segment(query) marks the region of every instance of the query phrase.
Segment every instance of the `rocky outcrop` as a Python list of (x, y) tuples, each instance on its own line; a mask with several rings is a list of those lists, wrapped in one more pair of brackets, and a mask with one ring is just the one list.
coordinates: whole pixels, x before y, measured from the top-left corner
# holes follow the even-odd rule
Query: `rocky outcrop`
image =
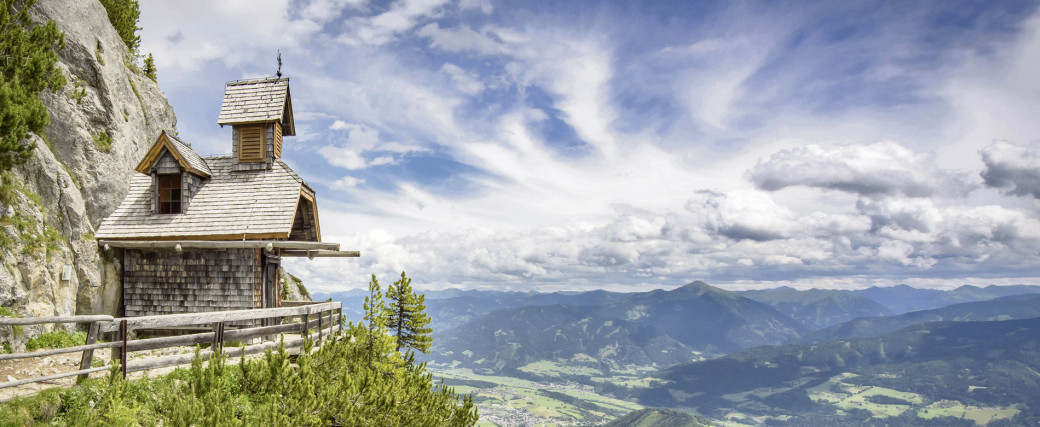
[(103, 218), (114, 210), (125, 196), (133, 169), (163, 129), (175, 133), (176, 119), (173, 110), (156, 83), (145, 77), (109, 21), (102, 5), (95, 0), (41, 0), (30, 10), (34, 22), (54, 21), (65, 34), (65, 47), (59, 53), (59, 66), (69, 83), (57, 93), (45, 92), (40, 96), (50, 112), (51, 122), (42, 135), (33, 137), (37, 144), (33, 158), (13, 170), (14, 183), (5, 187), (8, 196), (0, 210), (3, 243), (0, 276), (0, 305), (26, 316), (105, 313), (117, 315), (119, 300), (119, 267), (106, 259), (93, 237), (94, 230)]
[(287, 301), (313, 301), (311, 296), (303, 284), (301, 279), (288, 272), (283, 269), (280, 276), (281, 282), (280, 287), (282, 295), (282, 300)]

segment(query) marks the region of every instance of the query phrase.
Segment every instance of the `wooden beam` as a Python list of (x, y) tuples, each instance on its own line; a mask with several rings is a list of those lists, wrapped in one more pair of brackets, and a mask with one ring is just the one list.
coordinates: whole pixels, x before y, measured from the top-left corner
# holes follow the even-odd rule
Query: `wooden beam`
[(318, 251), (322, 250), (331, 251), (339, 251), (340, 244), (334, 243), (293, 241), (271, 240), (225, 240), (221, 241), (201, 240), (116, 240), (102, 239), (98, 241), (98, 245), (122, 248), (137, 249), (172, 249), (179, 245), (184, 249), (213, 249), (264, 248), (270, 245), (274, 248)]
[(84, 351), (91, 351), (96, 349), (117, 347), (123, 345), (119, 342), (109, 342), (107, 343), (95, 343), (56, 349), (44, 350), (27, 353), (20, 353), (0, 354), (0, 361), (7, 360), (29, 358), (48, 356), (59, 354), (70, 353)]
[(281, 252), (281, 256), (286, 257), (360, 257), (360, 251), (343, 251), (335, 250), (331, 251), (325, 250), (285, 250)]
[[(119, 321), (126, 321), (130, 330), (147, 329), (154, 329), (203, 324), (218, 322), (229, 322), (274, 317), (294, 316), (308, 314), (313, 314), (341, 307), (340, 302), (328, 302), (297, 307), (292, 307), (205, 312), (188, 313), (120, 318)], [(101, 333), (118, 331), (120, 322), (111, 322), (102, 326)]]
[(210, 234), (206, 235), (182, 235), (160, 236), (124, 237), (117, 235), (114, 237), (100, 237), (101, 240), (133, 241), (177, 241), (181, 240), (204, 241), (234, 241), (257, 240), (280, 239), (288, 239), (290, 235), (291, 230), (286, 232), (262, 233), (239, 233), (215, 235)]
[(102, 322), (115, 320), (112, 316), (104, 315), (80, 315), (78, 316), (54, 316), (38, 317), (16, 318), (0, 317), (0, 326), (9, 325), (32, 325), (48, 323), (83, 323), (100, 321)]
[(106, 366), (101, 367), (86, 369), (63, 373), (40, 377), (23, 379), (10, 382), (0, 383), (0, 389), (32, 383), (48, 381), (72, 376), (88, 374), (93, 372), (104, 371), (110, 368)]

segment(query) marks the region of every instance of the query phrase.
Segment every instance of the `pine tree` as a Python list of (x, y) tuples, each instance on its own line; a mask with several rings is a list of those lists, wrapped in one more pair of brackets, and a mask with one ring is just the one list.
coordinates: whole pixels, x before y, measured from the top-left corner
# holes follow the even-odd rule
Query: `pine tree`
[(368, 331), (368, 342), (366, 343), (368, 354), (368, 360), (369, 366), (372, 366), (377, 350), (382, 350), (377, 348), (380, 338), (387, 336), (386, 323), (386, 312), (387, 310), (380, 287), (380, 285), (374, 273), (369, 284), (369, 289), (370, 295), (365, 297), (363, 308), (364, 312), (364, 318), (368, 323), (367, 327)]
[(139, 21), (140, 12), (139, 5), (137, 0), (100, 0), (102, 4), (105, 8), (110, 22), (113, 26), (130, 51), (131, 55), (136, 55), (138, 49), (140, 44), (140, 37), (135, 33), (142, 28), (136, 26)]
[(155, 65), (153, 56), (150, 52), (144, 60), (144, 67), (143, 71), (146, 77), (150, 78), (153, 82), (157, 82), (157, 71)]
[(45, 89), (55, 92), (66, 84), (66, 79), (55, 65), (58, 59), (55, 51), (64, 47), (64, 34), (59, 31), (52, 20), (43, 25), (33, 25), (27, 10), (36, 2), (29, 0), (21, 4), (21, 9), (16, 9), (16, 0), (0, 0), (0, 171), (9, 170), (13, 165), (22, 163), (30, 157), (35, 145), (26, 140), (32, 132), (38, 134), (49, 124), (49, 116), (46, 108), (37, 95)]
[(406, 277), (405, 271), (401, 273), (401, 279), (393, 283), (387, 290), (387, 297), (389, 301), (389, 306), (387, 312), (387, 326), (398, 342), (396, 348), (399, 352), (403, 347), (415, 349), (427, 354), (432, 344), (432, 328), (427, 327), (431, 319), (425, 312), (425, 296), (414, 292), (411, 286), (411, 279)]

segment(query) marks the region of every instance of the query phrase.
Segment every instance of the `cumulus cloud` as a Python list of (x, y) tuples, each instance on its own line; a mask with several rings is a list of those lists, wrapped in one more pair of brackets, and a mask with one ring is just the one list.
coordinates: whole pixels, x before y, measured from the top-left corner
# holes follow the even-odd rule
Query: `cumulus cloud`
[(1031, 196), (1036, 199), (1040, 199), (1040, 151), (1037, 146), (1025, 147), (1016, 145), (1006, 142), (996, 142), (979, 151), (986, 169), (980, 174), (987, 186), (1001, 189), (1007, 194), (1018, 196)]
[(955, 194), (965, 194), (973, 189), (973, 185), (956, 173), (936, 169), (927, 156), (918, 153), (895, 142), (887, 141), (866, 145), (845, 145), (826, 147), (814, 144), (775, 153), (764, 162), (760, 162), (748, 172), (747, 176), (759, 189), (774, 191), (789, 187), (800, 186), (847, 192), (865, 196), (888, 195), (901, 195), (911, 197), (928, 197), (940, 192), (951, 192)]

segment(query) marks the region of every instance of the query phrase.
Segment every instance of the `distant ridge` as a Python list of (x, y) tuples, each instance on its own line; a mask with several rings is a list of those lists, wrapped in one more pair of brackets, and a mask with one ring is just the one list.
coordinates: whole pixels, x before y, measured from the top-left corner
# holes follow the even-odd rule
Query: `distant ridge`
[(645, 408), (639, 410), (633, 411), (620, 418), (603, 425), (606, 427), (692, 427), (711, 426), (712, 424), (707, 419), (695, 416), (688, 413), (670, 409), (658, 408)]
[(998, 298), (986, 301), (980, 301), (956, 304), (936, 309), (911, 312), (895, 316), (863, 318), (856, 319), (808, 334), (800, 341), (805, 342), (818, 342), (884, 335), (908, 327), (936, 321), (991, 321), (1036, 318), (1040, 316), (1040, 294), (1025, 294)]

